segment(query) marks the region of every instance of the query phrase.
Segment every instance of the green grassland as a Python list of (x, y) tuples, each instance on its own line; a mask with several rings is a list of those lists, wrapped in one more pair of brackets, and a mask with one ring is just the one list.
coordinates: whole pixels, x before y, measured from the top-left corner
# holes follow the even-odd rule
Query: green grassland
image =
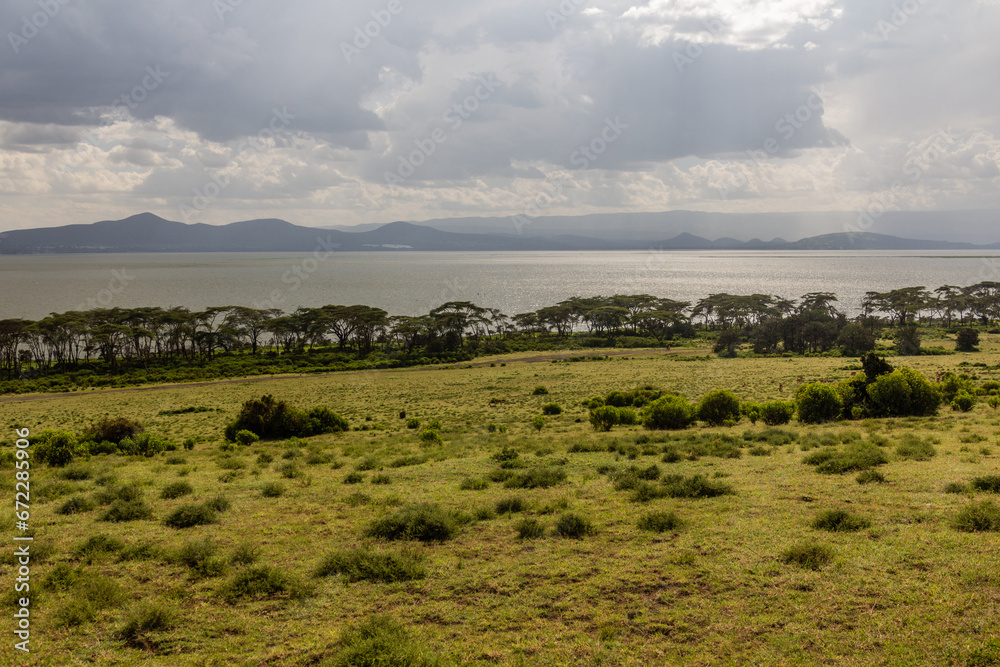
[[(714, 388), (732, 389), (743, 400), (791, 399), (801, 383), (849, 378), (857, 361), (840, 358), (710, 358), (706, 350), (644, 351), (598, 361), (525, 363), (516, 355), (482, 359), (486, 365), (345, 373), (327, 376), (109, 393), (97, 391), (0, 404), (0, 438), (9, 452), (16, 428), (80, 430), (103, 416), (138, 418), (152, 433), (197, 444), (148, 459), (99, 454), (60, 470), (36, 464), (31, 473), (32, 523), (35, 527), (31, 654), (3, 664), (64, 665), (303, 665), (376, 664), (349, 660), (351, 631), (375, 616), (395, 619), (412, 642), (411, 664), (439, 664), (582, 665), (1000, 665), (1000, 532), (961, 532), (952, 523), (963, 508), (998, 494), (945, 486), (1000, 473), (1000, 414), (981, 400), (970, 413), (942, 409), (937, 417), (854, 421), (808, 426), (794, 421), (777, 432), (744, 419), (732, 428), (699, 425), (682, 432), (652, 432), (637, 426), (594, 432), (582, 400), (649, 384), (696, 399)], [(349, 420), (353, 430), (291, 442), (261, 442), (224, 452), (222, 433), (244, 401), (269, 393), (299, 407), (328, 406)], [(393, 541), (366, 536), (374, 520), (420, 502), (437, 504), (457, 531), (444, 541)], [(884, 483), (858, 484), (855, 473), (821, 474), (803, 460), (823, 444), (873, 441), (885, 454)], [(733, 492), (713, 497), (643, 498), (620, 471), (656, 465), (659, 475), (702, 475), (710, 485), (728, 485)], [(964, 362), (996, 367), (1000, 361), (1000, 339), (985, 335), (980, 353), (892, 359), (933, 377)], [(112, 491), (136, 483), (153, 516), (125, 522), (102, 521)], [(174, 529), (163, 521), (180, 507), (221, 497), (229, 502), (210, 524)], [(507, 447), (519, 453), (507, 474), (562, 470), (549, 488), (506, 488), (497, 455)], [(0, 566), (3, 608), (13, 610), (15, 568), (7, 545)], [(819, 514), (842, 509), (858, 520), (852, 531), (812, 527)], [(383, 560), (345, 575), (328, 572), (364, 548)], [(556, 526), (567, 512), (583, 518), (593, 529), (577, 538), (557, 535)], [(915, 436), (934, 455), (907, 457), (896, 445)], [(537, 430), (531, 422), (549, 402), (563, 407)], [(640, 517), (659, 511), (663, 533), (639, 528)], [(0, 469), (0, 491), (13, 499), (14, 470)], [(543, 526), (543, 536), (518, 538), (525, 518)], [(440, 420), (440, 441), (420, 438), (430, 421)], [(520, 499), (520, 512), (496, 513), (498, 501)], [(1000, 371), (965, 366), (981, 380), (1000, 379)], [(15, 535), (12, 511), (0, 517), (2, 533)], [(689, 456), (699, 443), (724, 456)], [(58, 513), (74, 497), (86, 511)], [(686, 454), (668, 463), (662, 453), (673, 448)], [(239, 595), (258, 582), (257, 595)]]

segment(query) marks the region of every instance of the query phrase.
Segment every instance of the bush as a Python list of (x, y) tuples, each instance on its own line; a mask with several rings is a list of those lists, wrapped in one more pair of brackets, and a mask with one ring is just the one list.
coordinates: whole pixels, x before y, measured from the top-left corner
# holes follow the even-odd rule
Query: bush
[(87, 427), (84, 432), (85, 436), (95, 442), (109, 441), (117, 445), (126, 438), (133, 438), (145, 430), (141, 423), (124, 417), (113, 418), (105, 417)]
[(970, 484), (973, 489), (980, 491), (996, 493), (1000, 493), (1000, 476), (994, 475), (974, 478)]
[(176, 613), (163, 602), (142, 600), (126, 614), (123, 626), (115, 634), (129, 647), (140, 649), (147, 649), (156, 644), (150, 634), (171, 630), (176, 625)]
[(912, 434), (905, 434), (896, 448), (896, 454), (905, 460), (925, 461), (929, 460), (936, 455), (936, 450), (930, 442), (923, 440)]
[(820, 514), (812, 521), (811, 526), (816, 529), (834, 532), (852, 532), (867, 528), (871, 525), (869, 520), (842, 510), (829, 510)]
[(33, 458), (54, 467), (64, 467), (78, 457), (85, 457), (89, 455), (89, 450), (86, 444), (80, 442), (76, 435), (68, 431), (60, 431), (44, 430), (35, 440), (33, 437)]
[(708, 498), (726, 495), (730, 495), (735, 493), (731, 486), (722, 482), (713, 482), (701, 475), (697, 474), (686, 478), (681, 475), (669, 475), (663, 479), (663, 492), (665, 496), (676, 498)]
[(230, 558), (230, 562), (235, 565), (240, 565), (244, 566), (254, 564), (260, 559), (261, 548), (255, 544), (245, 542), (238, 545), (234, 550)]
[(543, 386), (538, 386), (533, 390), (532, 395), (547, 395), (549, 392), (547, 388)]
[(972, 503), (961, 510), (953, 521), (953, 527), (959, 531), (970, 532), (1000, 531), (1000, 508), (991, 499), (976, 503)]
[(801, 386), (796, 394), (796, 403), (800, 421), (807, 423), (822, 423), (835, 420), (840, 416), (843, 406), (842, 401), (837, 391), (828, 385), (821, 383), (812, 383)]
[(62, 515), (71, 515), (90, 511), (94, 509), (94, 504), (84, 496), (75, 496), (68, 500), (56, 510), (56, 513)]
[(540, 415), (536, 415), (531, 422), (532, 427), (537, 431), (541, 431), (544, 427), (546, 423), (544, 417)]
[(225, 562), (216, 556), (219, 547), (208, 537), (203, 539), (188, 542), (179, 549), (175, 557), (176, 561), (204, 577), (220, 576), (225, 570)]
[(590, 521), (576, 513), (570, 512), (565, 512), (557, 519), (554, 530), (557, 536), (576, 539), (582, 539), (583, 537), (594, 533), (594, 529)]
[(454, 517), (435, 504), (415, 504), (404, 507), (389, 515), (373, 521), (365, 531), (365, 536), (390, 540), (417, 540), (425, 542), (441, 542), (451, 539), (457, 533), (457, 525)]
[(187, 495), (192, 494), (194, 490), (191, 484), (185, 481), (180, 481), (166, 485), (161, 492), (161, 498), (166, 499), (175, 499)]
[(559, 404), (555, 403), (549, 403), (542, 406), (542, 414), (552, 416), (561, 414), (563, 410)]
[(590, 422), (595, 431), (609, 431), (616, 425), (620, 424), (619, 413), (619, 408), (611, 406), (602, 406), (591, 410), (589, 417)]
[(861, 471), (888, 463), (888, 459), (879, 447), (869, 442), (857, 442), (849, 444), (843, 451), (828, 447), (817, 451), (804, 458), (804, 463), (816, 466), (817, 472), (828, 474), (841, 474), (852, 471)]
[(781, 555), (780, 560), (787, 564), (794, 564), (807, 569), (818, 570), (828, 563), (833, 559), (834, 553), (830, 547), (807, 542), (794, 545), (785, 550)]
[(440, 445), (444, 443), (437, 430), (429, 428), (421, 432), (419, 437), (422, 442), (427, 445)]
[(372, 581), (389, 583), (422, 579), (427, 575), (423, 556), (415, 552), (390, 553), (373, 551), (366, 549), (336, 550), (327, 555), (318, 566), (315, 572), (316, 578), (334, 575), (342, 575), (348, 582)]
[(680, 396), (670, 395), (657, 399), (646, 407), (643, 424), (646, 428), (652, 430), (679, 430), (687, 428), (695, 419), (695, 408), (687, 400)]
[(527, 509), (527, 504), (522, 498), (515, 496), (510, 496), (497, 501), (495, 509), (497, 514), (521, 513)]
[(371, 480), (371, 483), (377, 485), (386, 485), (391, 484), (391, 477), (384, 473), (374, 474)]
[(346, 630), (339, 641), (340, 648), (334, 658), (323, 664), (333, 667), (438, 667), (443, 663), (438, 657), (414, 641), (406, 629), (395, 621), (384, 617), (377, 616), (366, 620), (359, 626)]
[(71, 550), (71, 554), (75, 557), (90, 562), (102, 556), (109, 554), (118, 552), (125, 548), (125, 544), (119, 539), (102, 534), (92, 536)]
[(407, 420), (405, 425), (407, 429), (415, 430), (419, 428), (422, 422), (417, 418), (413, 417), (408, 419)]
[(968, 412), (972, 410), (976, 403), (976, 397), (964, 391), (958, 393), (950, 403), (951, 408), (955, 411)]
[(550, 468), (538, 467), (527, 471), (523, 473), (514, 474), (504, 482), (505, 488), (548, 488), (559, 484), (565, 481), (567, 477), (566, 473), (562, 470)]
[(859, 356), (874, 349), (876, 344), (876, 340), (873, 333), (862, 325), (858, 323), (850, 322), (841, 331), (836, 340), (836, 344), (841, 350), (843, 356)]
[(727, 390), (717, 389), (706, 394), (699, 403), (697, 410), (698, 418), (713, 426), (720, 426), (729, 420), (735, 422), (740, 419), (740, 402), (737, 396), (732, 392)]
[(262, 599), (280, 596), (287, 596), (293, 599), (300, 599), (310, 594), (310, 589), (279, 569), (268, 566), (256, 566), (239, 572), (219, 590), (223, 598), (232, 603), (242, 599)]
[(248, 430), (244, 429), (237, 432), (234, 439), (237, 444), (247, 446), (259, 441), (260, 439), (256, 434)]
[(795, 412), (795, 403), (791, 402), (777, 400), (765, 403), (760, 408), (759, 412), (761, 420), (768, 426), (777, 426), (786, 424), (790, 422)]
[(856, 482), (861, 485), (872, 483), (883, 483), (887, 480), (882, 473), (874, 470), (864, 470), (857, 475)]
[(896, 333), (896, 349), (898, 355), (905, 356), (914, 356), (920, 354), (920, 334), (919, 329), (916, 324), (909, 323), (899, 327)]
[(543, 537), (545, 532), (545, 526), (538, 519), (532, 518), (524, 518), (515, 525), (515, 529), (518, 539), (524, 540), (529, 539), (535, 539)]
[(483, 478), (474, 477), (470, 477), (462, 480), (459, 486), (460, 490), (483, 490), (489, 487), (489, 481)]
[(968, 485), (961, 483), (956, 482), (952, 482), (945, 485), (944, 490), (945, 493), (954, 494), (963, 494), (968, 493), (970, 489)]
[(878, 377), (868, 388), (868, 394), (871, 400), (872, 410), (876, 416), (928, 416), (936, 414), (941, 401), (940, 393), (919, 373), (904, 367)]
[(101, 516), (101, 521), (114, 522), (125, 522), (137, 520), (143, 520), (152, 518), (152, 509), (142, 500), (127, 501), (119, 499), (113, 502), (109, 509)]
[(365, 479), (364, 475), (358, 472), (349, 472), (344, 478), (342, 483), (348, 485), (362, 483)]
[(150, 458), (175, 446), (171, 443), (163, 438), (147, 432), (143, 432), (133, 437), (126, 438), (121, 441), (118, 446), (118, 451), (124, 455), (133, 456), (142, 456)]
[(207, 504), (188, 504), (178, 508), (167, 517), (164, 521), (165, 525), (172, 528), (179, 529), (211, 524), (217, 522), (217, 512)]
[(963, 327), (958, 330), (956, 337), (956, 350), (963, 352), (975, 352), (979, 343), (979, 333), (975, 328), (969, 327)]
[(283, 484), (276, 481), (264, 483), (261, 489), (261, 496), (268, 498), (274, 498), (282, 496), (285, 492), (285, 488)]
[(326, 407), (315, 407), (306, 412), (291, 407), (284, 401), (277, 400), (271, 395), (265, 395), (260, 398), (246, 401), (236, 419), (225, 428), (225, 438), (230, 441), (235, 441), (237, 433), (244, 430), (250, 431), (261, 438), (270, 440), (291, 437), (307, 437), (332, 432), (346, 431), (349, 427), (348, 422)]
[(655, 511), (644, 514), (637, 522), (637, 527), (641, 530), (659, 533), (674, 531), (680, 528), (683, 523), (674, 511)]

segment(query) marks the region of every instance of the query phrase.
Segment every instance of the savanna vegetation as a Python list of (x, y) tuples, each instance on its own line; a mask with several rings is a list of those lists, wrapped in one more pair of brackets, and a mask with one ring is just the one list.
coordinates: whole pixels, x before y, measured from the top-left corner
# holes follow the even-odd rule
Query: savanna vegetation
[[(527, 364), (517, 353), (487, 357), (481, 365), (377, 370), (209, 387), (156, 387), (143, 391), (32, 396), (3, 403), (0, 429), (0, 491), (14, 497), (14, 429), (31, 429), (32, 664), (533, 665), (905, 664), (978, 666), (1000, 663), (1000, 554), (1000, 339), (984, 330), (970, 355), (867, 356), (712, 356), (708, 347), (647, 351), (580, 364), (556, 359)], [(0, 581), (14, 582), (16, 564), (10, 553), (0, 560)], [(14, 516), (0, 516), (3, 532), (15, 534)], [(12, 614), (16, 600), (11, 585), (1, 602)]]

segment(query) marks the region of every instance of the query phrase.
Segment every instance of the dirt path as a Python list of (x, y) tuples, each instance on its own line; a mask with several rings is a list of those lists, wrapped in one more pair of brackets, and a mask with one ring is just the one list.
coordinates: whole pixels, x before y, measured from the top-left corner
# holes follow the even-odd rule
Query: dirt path
[[(393, 369), (380, 369), (361, 371), (343, 371), (323, 373), (292, 375), (259, 376), (237, 379), (131, 387), (90, 391), (67, 392), (21, 396), (0, 397), (0, 403), (12, 403), (114, 394), (154, 391), (185, 388), (231, 385), (236, 384), (335, 376), (374, 372), (403, 372), (419, 370), (427, 367), (409, 367)], [(665, 349), (645, 350), (618, 350), (602, 352), (576, 352), (504, 359), (501, 363), (540, 363), (580, 356), (647, 356), (663, 354)], [(470, 364), (475, 367), (484, 367), (496, 362), (479, 362)]]

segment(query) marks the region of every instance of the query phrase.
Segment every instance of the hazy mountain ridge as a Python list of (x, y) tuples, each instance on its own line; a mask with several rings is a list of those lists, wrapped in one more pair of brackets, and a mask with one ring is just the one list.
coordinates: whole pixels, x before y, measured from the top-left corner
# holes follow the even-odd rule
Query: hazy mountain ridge
[[(728, 235), (711, 240), (684, 230), (671, 236), (656, 237), (656, 225), (650, 228), (644, 214), (638, 214), (639, 225), (615, 231), (622, 232), (611, 239), (583, 234), (578, 231), (559, 233), (564, 224), (540, 217), (538, 228), (526, 229), (523, 235), (444, 230), (424, 224), (396, 222), (360, 231), (303, 227), (278, 219), (256, 219), (218, 226), (170, 221), (150, 213), (142, 213), (122, 220), (6, 232), (0, 235), (0, 254), (128, 253), (149, 252), (304, 252), (315, 251), (492, 251), (623, 250), (916, 250), (999, 249), (1000, 243), (981, 245), (971, 243), (913, 239), (881, 234), (836, 232), (807, 237), (791, 242), (778, 237), (766, 242), (756, 237), (746, 242)], [(645, 223), (647, 236), (633, 239), (643, 228)], [(551, 235), (537, 234), (546, 227), (553, 230)]]

